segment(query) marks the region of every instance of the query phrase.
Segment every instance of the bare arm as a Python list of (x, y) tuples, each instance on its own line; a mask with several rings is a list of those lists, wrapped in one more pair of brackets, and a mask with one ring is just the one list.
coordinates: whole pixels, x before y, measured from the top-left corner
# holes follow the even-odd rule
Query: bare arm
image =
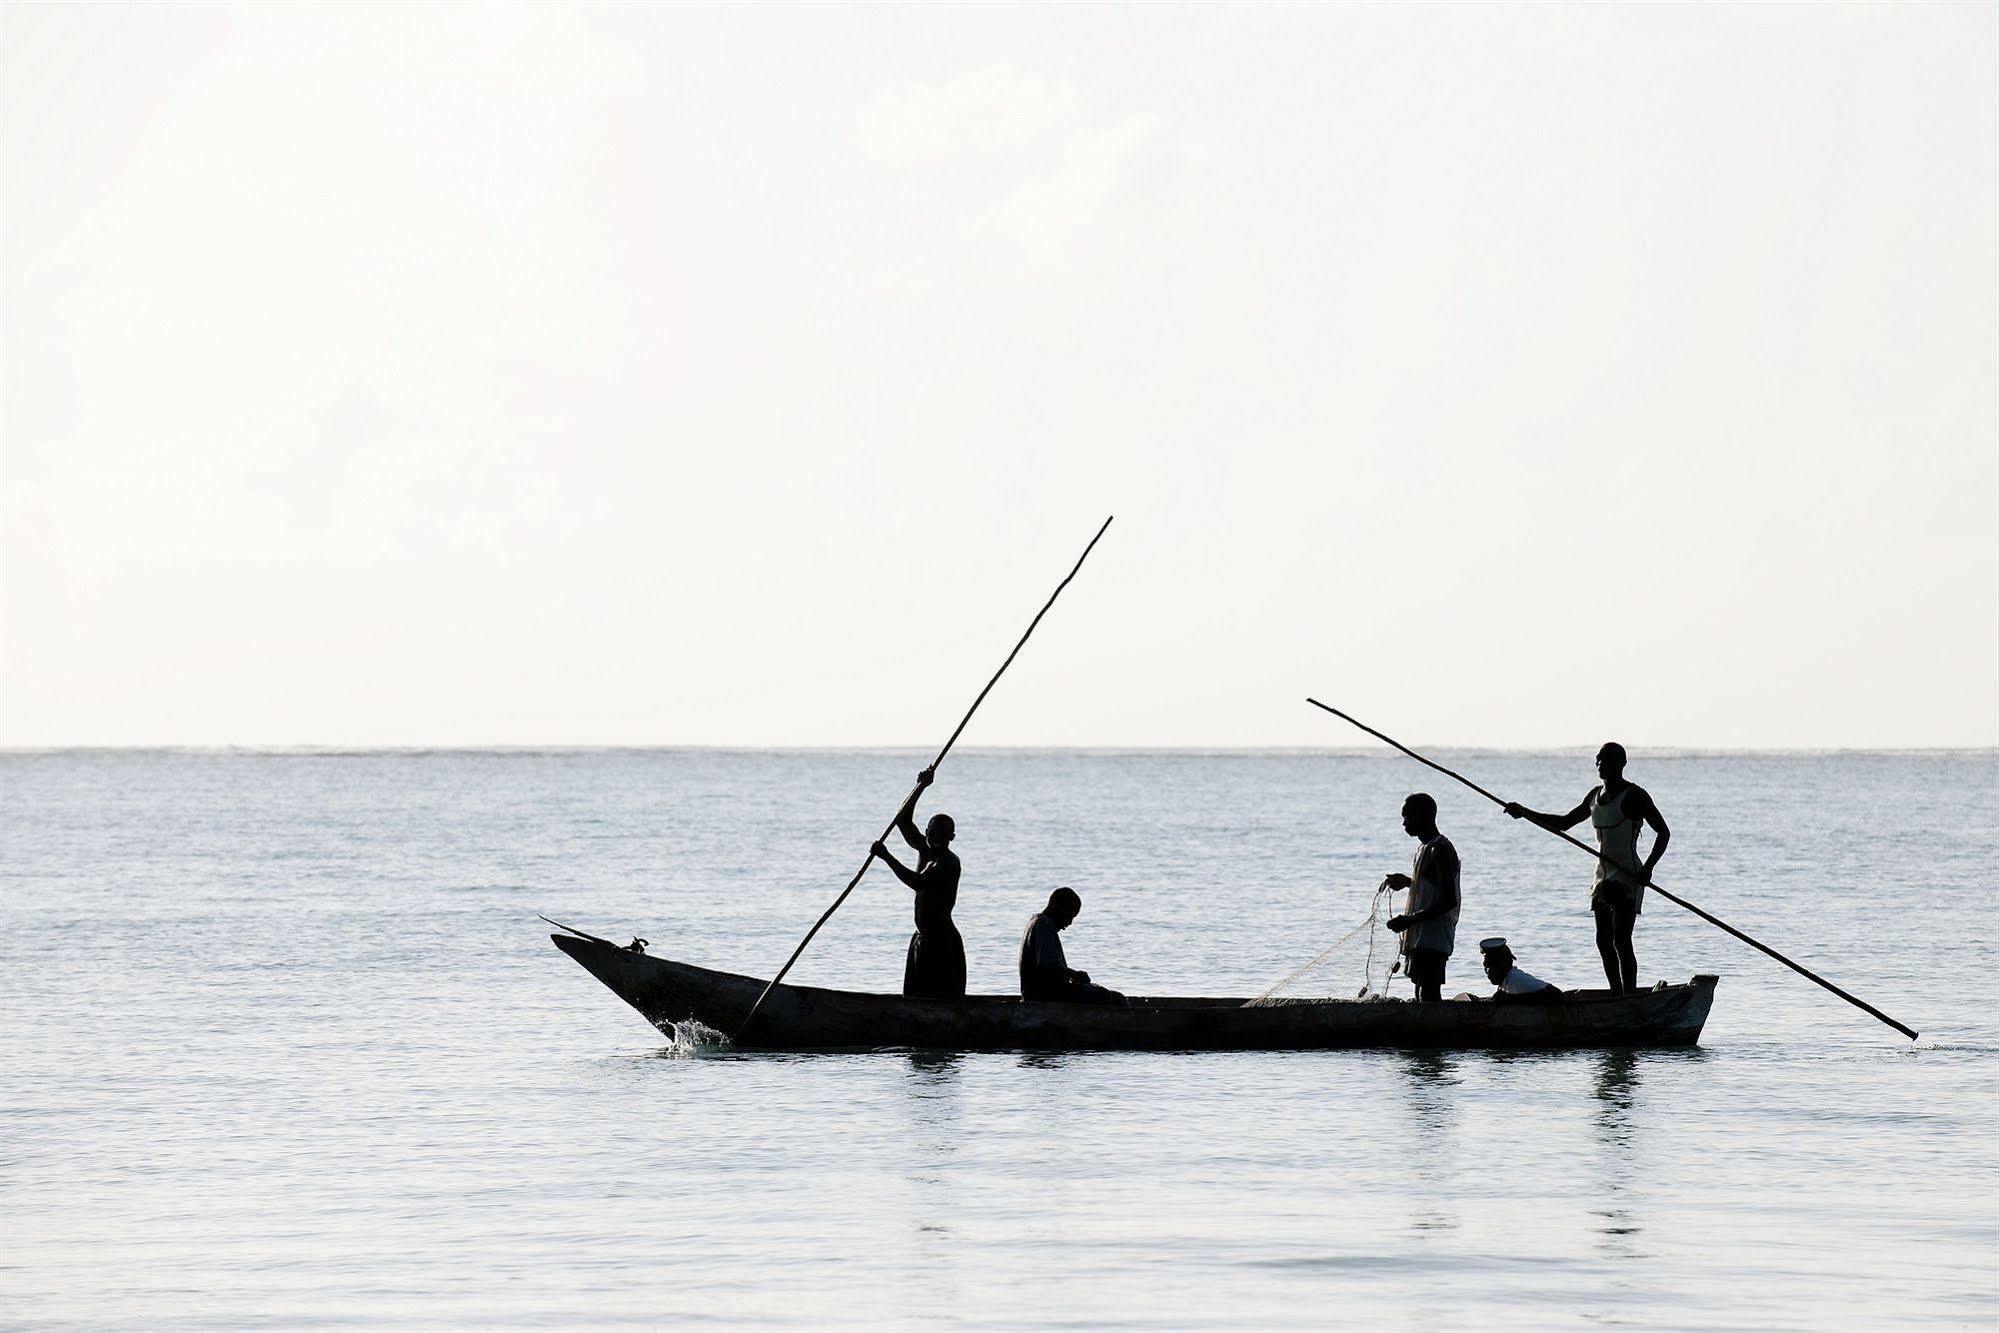
[(1643, 799), (1644, 809), (1639, 818), (1654, 831), (1654, 841), (1642, 867), (1642, 874), (1648, 881), (1656, 865), (1662, 857), (1670, 838), (1670, 830), (1649, 794), (1639, 789)]
[(1551, 832), (1564, 832), (1576, 826), (1589, 817), (1591, 797), (1596, 793), (1594, 788), (1577, 806), (1565, 815), (1533, 811), (1516, 802), (1505, 804), (1505, 813), (1516, 819), (1524, 819)]
[(876, 841), (871, 849), (874, 856), (884, 862), (904, 885), (912, 890), (918, 889), (921, 878), (919, 872), (903, 865), (889, 851), (884, 842)]
[(927, 767), (919, 773), (916, 785), (897, 814), (894, 826), (909, 846), (921, 857), (929, 856), (930, 847), (914, 820), (915, 805), (921, 794), (934, 780), (934, 768)]

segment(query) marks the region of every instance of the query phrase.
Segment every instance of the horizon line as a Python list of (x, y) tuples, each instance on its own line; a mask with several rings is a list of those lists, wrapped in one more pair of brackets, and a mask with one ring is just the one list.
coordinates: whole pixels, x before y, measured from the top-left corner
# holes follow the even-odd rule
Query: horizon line
[[(929, 746), (903, 743), (840, 744), (646, 743), (481, 743), (324, 743), (116, 743), (21, 745), (0, 743), (0, 757), (80, 754), (161, 754), (325, 757), (379, 755), (493, 754), (498, 755), (707, 752), (711, 753), (892, 754), (920, 756), (930, 753)], [(957, 746), (953, 753), (1121, 755), (1152, 755), (1401, 757), (1395, 749), (1382, 744), (1341, 746), (1281, 745), (1134, 745), (989, 744)], [(1626, 742), (1627, 749), (1651, 757), (1863, 755), (1999, 755), (1999, 745), (1780, 745), (1776, 746), (1660, 745)], [(1594, 752), (1596, 744), (1534, 746), (1478, 744), (1423, 741), (1417, 747), (1453, 754), (1586, 755)]]

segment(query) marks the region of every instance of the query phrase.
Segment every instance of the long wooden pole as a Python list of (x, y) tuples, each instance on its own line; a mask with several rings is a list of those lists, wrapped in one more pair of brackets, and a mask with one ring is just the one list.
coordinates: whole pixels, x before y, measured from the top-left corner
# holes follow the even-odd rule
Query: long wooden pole
[[(1678, 905), (1753, 947), (1913, 1040), (1919, 1035), (1916, 1031), (1742, 931), (1692, 903), (1664, 889), (1647, 877), (1646, 886)], [(1306, 702), (1343, 720), (1423, 764), (1456, 780), (1503, 808), (1508, 803), (1490, 791), (1453, 770), (1431, 760), (1344, 712), (1308, 696)], [(1614, 865), (1601, 852), (1564, 831), (1550, 829), (1552, 833), (1606, 863)]]
[[(933, 771), (949, 753), (984, 700), (1024, 646), (1042, 619), (1077, 573), (1112, 521), (1113, 516), (1107, 518), (1073, 566), (1031, 621), (1015, 646), (975, 699), (929, 766)], [(764, 1002), (792, 967), (821, 928), (840, 907), (865, 875), (875, 859), (872, 843), (867, 857), (839, 895), (818, 919), (753, 1004), (736, 1034), (738, 1038), (746, 1031)], [(894, 816), (875, 841), (885, 840), (895, 827)], [(898, 815), (921, 786), (914, 788), (897, 809)]]

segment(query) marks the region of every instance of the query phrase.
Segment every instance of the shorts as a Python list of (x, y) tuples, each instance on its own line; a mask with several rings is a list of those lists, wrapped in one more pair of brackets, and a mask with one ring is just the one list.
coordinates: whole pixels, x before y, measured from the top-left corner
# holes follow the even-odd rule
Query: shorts
[(1608, 910), (1634, 917), (1639, 914), (1639, 890), (1634, 886), (1618, 881), (1606, 881), (1594, 887), (1591, 898), (1591, 912)]
[(1445, 978), (1447, 954), (1438, 950), (1419, 949), (1408, 952), (1405, 971), (1411, 982), (1419, 986), (1428, 985), (1442, 986)]

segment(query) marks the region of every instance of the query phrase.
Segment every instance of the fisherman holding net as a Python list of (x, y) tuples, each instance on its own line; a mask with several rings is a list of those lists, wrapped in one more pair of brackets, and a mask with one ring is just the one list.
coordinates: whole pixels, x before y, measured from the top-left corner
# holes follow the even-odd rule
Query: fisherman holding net
[(1407, 890), (1404, 912), (1387, 920), (1387, 928), (1400, 934), (1405, 973), (1416, 987), (1418, 1001), (1441, 1001), (1446, 962), (1454, 948), (1455, 929), (1460, 913), (1460, 860), (1452, 843), (1439, 832), (1436, 821), (1438, 807), (1433, 797), (1423, 793), (1411, 794), (1400, 808), (1404, 831), (1420, 842), (1409, 875), (1393, 873), (1383, 879), (1382, 888)]

